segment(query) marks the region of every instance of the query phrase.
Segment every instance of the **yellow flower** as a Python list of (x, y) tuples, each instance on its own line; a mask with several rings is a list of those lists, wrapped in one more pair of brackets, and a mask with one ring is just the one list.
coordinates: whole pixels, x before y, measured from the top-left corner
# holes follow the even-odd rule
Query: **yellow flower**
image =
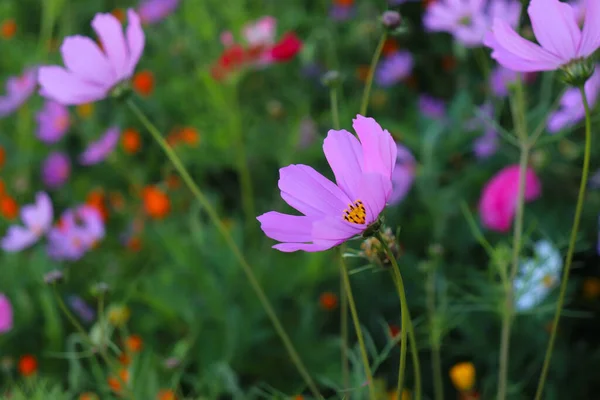
[(108, 319), (111, 324), (115, 326), (122, 326), (127, 323), (130, 317), (130, 311), (128, 307), (120, 305), (114, 305), (109, 308), (108, 314)]
[(87, 119), (92, 113), (94, 109), (94, 107), (93, 103), (85, 103), (87, 104), (83, 104), (76, 107), (76, 111), (80, 118), (85, 119)]
[(388, 400), (410, 400), (411, 398), (411, 393), (407, 389), (403, 389), (401, 399), (398, 398), (397, 394), (397, 390), (390, 391), (388, 394)]
[(450, 370), (449, 374), (453, 384), (457, 390), (463, 392), (471, 390), (473, 388), (475, 381), (475, 369), (474, 365), (470, 362), (462, 362), (453, 366)]

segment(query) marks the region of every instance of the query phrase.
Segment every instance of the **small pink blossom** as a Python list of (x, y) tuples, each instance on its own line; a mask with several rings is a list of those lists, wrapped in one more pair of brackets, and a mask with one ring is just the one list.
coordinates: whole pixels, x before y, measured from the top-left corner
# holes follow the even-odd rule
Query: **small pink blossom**
[(4, 293), (0, 293), (0, 334), (6, 333), (13, 329), (13, 313), (12, 306), (10, 301)]
[[(483, 189), (479, 205), (479, 212), (483, 225), (489, 229), (495, 231), (505, 233), (510, 230), (516, 211), (519, 186), (519, 165), (512, 165), (506, 167), (498, 173), (487, 183)], [(538, 198), (541, 194), (541, 183), (533, 169), (528, 168), (526, 172), (524, 197), (526, 202), (530, 202)]]
[(24, 71), (22, 75), (9, 78), (6, 83), (6, 96), (0, 96), (0, 117), (6, 116), (12, 113), (21, 107), (29, 98), (35, 90), (37, 82), (37, 68), (29, 68)]
[(137, 11), (142, 23), (149, 24), (160, 22), (175, 11), (179, 4), (179, 0), (143, 0), (140, 4)]
[(145, 38), (138, 15), (130, 9), (128, 15), (129, 24), (124, 34), (121, 24), (117, 18), (110, 14), (96, 14), (91, 24), (99, 38), (102, 45), (102, 49), (90, 38), (77, 35), (68, 37), (64, 40), (60, 50), (66, 68), (55, 66), (40, 67), (38, 80), (41, 87), (39, 94), (65, 105), (78, 105), (104, 99), (121, 82), (131, 77), (144, 49)]
[(55, 143), (61, 139), (65, 135), (69, 128), (70, 122), (69, 112), (67, 107), (52, 100), (46, 101), (43, 107), (37, 115), (37, 120), (38, 124), (37, 131), (37, 136), (43, 143)]
[(35, 204), (24, 206), (21, 210), (21, 216), (24, 226), (15, 225), (10, 226), (6, 234), (2, 239), (0, 243), (0, 247), (7, 252), (18, 252), (33, 245), (50, 229), (53, 218), (53, 207), (49, 196), (43, 192), (36, 193), (36, 200)]
[(60, 220), (61, 222), (48, 233), (48, 253), (51, 258), (57, 260), (61, 260), (74, 261), (78, 260), (90, 250), (104, 237), (105, 233), (104, 223), (100, 214), (95, 208), (86, 205), (82, 205), (74, 209), (70, 209), (64, 212)]
[(266, 16), (244, 26), (242, 29), (243, 36), (246, 42), (250, 47), (269, 46), (275, 43), (276, 28), (277, 22), (275, 18), (271, 16)]
[(79, 162), (83, 165), (92, 165), (97, 164), (105, 160), (117, 146), (120, 135), (119, 128), (114, 127), (107, 130), (103, 136), (98, 140), (90, 143), (84, 152), (79, 156)]

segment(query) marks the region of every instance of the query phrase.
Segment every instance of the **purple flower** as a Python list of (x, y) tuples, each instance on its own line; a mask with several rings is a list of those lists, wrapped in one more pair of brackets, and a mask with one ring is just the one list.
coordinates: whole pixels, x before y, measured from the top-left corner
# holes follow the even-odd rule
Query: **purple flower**
[(13, 329), (13, 313), (12, 306), (10, 301), (4, 293), (0, 293), (0, 334), (5, 333)]
[(335, 2), (331, 7), (329, 12), (330, 18), (336, 21), (345, 21), (350, 19), (353, 17), (355, 9), (354, 5), (337, 4)]
[(600, 2), (596, 0), (588, 0), (586, 4), (586, 12), (583, 32), (578, 26), (574, 9), (571, 5), (555, 0), (532, 0), (528, 8), (528, 13), (532, 22), (533, 30), (539, 45), (533, 43), (523, 38), (505, 21), (498, 18), (494, 20), (492, 30), (486, 34), (484, 44), (492, 49), (492, 57), (505, 67), (513, 70), (522, 72), (555, 70), (574, 61), (586, 58), (593, 54), (600, 45), (600, 25), (596, 22), (600, 20)]
[(512, 70), (505, 68), (501, 66), (497, 66), (492, 72), (490, 76), (490, 81), (489, 83), (493, 94), (498, 97), (506, 97), (509, 93), (508, 89), (509, 85), (513, 84), (517, 79), (519, 75), (518, 73)]
[(506, 22), (510, 27), (516, 28), (518, 24), (521, 11), (521, 5), (520, 1), (508, 0), (490, 0), (490, 2), (487, 10), (488, 22), (488, 27), (490, 27), (495, 19), (500, 19)]
[(364, 232), (379, 216), (390, 197), (392, 190), (391, 176), (396, 162), (397, 147), (389, 132), (382, 129), (374, 119), (358, 115), (353, 122), (353, 126), (360, 140), (346, 130), (330, 130), (323, 144), (323, 151), (333, 171), (337, 184), (333, 183), (308, 165), (291, 165), (280, 169), (279, 187), (283, 199), (291, 206), (304, 215), (300, 216), (284, 214), (272, 211), (257, 217), (261, 224), (261, 228), (268, 237), (281, 242), (272, 247), (284, 252), (303, 251), (314, 252), (326, 250)]
[(397, 155), (396, 164), (393, 171), (391, 179), (392, 181), (392, 193), (389, 199), (389, 205), (394, 205), (400, 203), (408, 193), (414, 180), (415, 175), (416, 163), (414, 157), (408, 148), (399, 144), (397, 147)]
[(31, 68), (25, 70), (21, 76), (10, 77), (6, 83), (6, 96), (0, 96), (0, 118), (8, 115), (20, 108), (34, 92), (36, 86), (37, 76), (37, 68)]
[(112, 127), (106, 131), (104, 135), (98, 140), (90, 143), (84, 152), (80, 155), (79, 160), (82, 165), (91, 165), (99, 163), (106, 159), (110, 153), (114, 150), (118, 143), (120, 135), (119, 129), (116, 127)]
[(446, 111), (445, 101), (432, 97), (428, 95), (420, 95), (418, 100), (418, 104), (421, 114), (428, 118), (437, 119), (441, 119), (445, 117)]
[(80, 296), (72, 295), (68, 297), (67, 301), (70, 307), (84, 322), (88, 323), (92, 322), (95, 318), (96, 313), (94, 309), (87, 304)]
[(42, 164), (42, 169), (41, 174), (43, 183), (48, 187), (54, 189), (61, 187), (69, 178), (71, 170), (71, 164), (67, 155), (61, 152), (52, 152), (44, 161)]
[[(560, 108), (551, 114), (548, 120), (547, 128), (550, 133), (555, 133), (565, 128), (573, 125), (582, 120), (585, 116), (585, 111), (582, 96), (579, 88), (571, 88), (565, 91), (560, 101)], [(600, 91), (600, 65), (597, 65), (594, 73), (587, 81), (584, 86), (587, 99), (591, 108), (593, 108), (597, 102)]]
[(110, 14), (96, 14), (91, 24), (102, 44), (103, 50), (90, 38), (77, 35), (68, 37), (63, 42), (61, 49), (62, 57), (66, 68), (55, 66), (40, 67), (39, 73), (40, 95), (66, 105), (77, 105), (100, 100), (106, 97), (114, 87), (122, 81), (131, 77), (143, 51), (145, 38), (138, 15), (130, 9), (128, 15), (129, 24), (125, 35), (118, 19)]
[(86, 205), (82, 205), (73, 210), (67, 210), (61, 217), (60, 223), (48, 233), (48, 254), (52, 259), (59, 260), (75, 261), (80, 259), (87, 252), (95, 246), (103, 238), (105, 233), (104, 224), (101, 215), (96, 209)]
[(465, 47), (475, 47), (481, 44), (486, 31), (488, 27), (488, 19), (485, 13), (485, 4), (483, 0), (441, 0), (432, 4), (428, 7), (423, 20), (424, 26), (428, 31), (435, 32), (447, 32), (453, 35), (457, 41), (461, 42)]
[(46, 101), (43, 107), (37, 115), (38, 128), (37, 131), (37, 136), (43, 143), (56, 143), (63, 137), (69, 128), (70, 124), (70, 121), (68, 108), (61, 104), (53, 101)]
[(376, 82), (381, 86), (388, 87), (397, 83), (408, 76), (411, 72), (414, 64), (412, 55), (408, 52), (403, 51), (399, 52), (396, 52), (390, 55), (381, 61), (376, 72)]
[(2, 238), (0, 247), (7, 252), (17, 252), (29, 247), (38, 241), (51, 227), (53, 216), (53, 209), (51, 201), (48, 195), (43, 192), (36, 193), (36, 204), (24, 206), (21, 211), (21, 218), (25, 226), (20, 226), (16, 225), (10, 226), (4, 238)]
[(494, 111), (491, 103), (487, 103), (480, 107), (480, 114), (465, 123), (465, 130), (468, 131), (483, 130), (483, 134), (476, 139), (473, 144), (473, 150), (477, 159), (484, 159), (489, 157), (496, 153), (499, 144), (498, 133), (493, 124), (488, 122), (494, 118)]
[(138, 13), (142, 22), (145, 24), (151, 24), (159, 22), (174, 12), (179, 4), (179, 0), (144, 0), (138, 7)]

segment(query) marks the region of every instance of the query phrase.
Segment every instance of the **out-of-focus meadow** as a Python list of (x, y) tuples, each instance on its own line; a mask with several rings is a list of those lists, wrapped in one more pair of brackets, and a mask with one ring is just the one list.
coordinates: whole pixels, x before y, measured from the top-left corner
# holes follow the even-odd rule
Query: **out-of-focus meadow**
[[(465, 1), (464, 19), (451, 28), (447, 9), (433, 8), (462, 1), (308, 0), (151, 0), (139, 3), (127, 0), (1, 0), (0, 5), (0, 171), (0, 394), (7, 399), (310, 399), (318, 395), (333, 399), (534, 399), (559, 297), (584, 155), (584, 113), (577, 114), (578, 89), (568, 89), (555, 71), (518, 74), (496, 64), (480, 36), (460, 30), (478, 22), (488, 32), (496, 7), (518, 28), (522, 4), (506, 0)], [(333, 180), (322, 146), (330, 128), (352, 130), (357, 113), (374, 118), (396, 140), (398, 154), (381, 228), (402, 274), (414, 337), (404, 349), (400, 306), (390, 259), (376, 238), (353, 237), (342, 249), (362, 334), (357, 337), (337, 250), (279, 252), (256, 217), (273, 210), (293, 214), (278, 189), (279, 169), (291, 164), (306, 164)], [(560, 323), (542, 399), (595, 399), (600, 388), (596, 369), (600, 362), (600, 274), (597, 250), (600, 197), (594, 137), (589, 181)], [(100, 21), (131, 27), (139, 14), (144, 38), (138, 64), (102, 94), (90, 97), (83, 87), (102, 78), (102, 63), (85, 50), (91, 45), (110, 58), (115, 45), (97, 34)], [(50, 64), (86, 71), (88, 83), (50, 80)], [(596, 73), (586, 87), (592, 112), (600, 87)], [(407, 358), (402, 395), (397, 395), (401, 350)], [(525, 38), (535, 38), (526, 11), (520, 28)], [(79, 36), (82, 51), (69, 50), (67, 37)], [(127, 51), (134, 53), (135, 34), (126, 30)], [(519, 165), (528, 173), (520, 188)], [(190, 190), (192, 180), (202, 192)]]

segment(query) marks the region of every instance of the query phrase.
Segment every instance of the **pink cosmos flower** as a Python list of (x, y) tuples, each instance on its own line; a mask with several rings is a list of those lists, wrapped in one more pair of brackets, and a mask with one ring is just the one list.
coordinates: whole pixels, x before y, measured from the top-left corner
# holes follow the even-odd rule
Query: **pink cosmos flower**
[(105, 160), (108, 156), (115, 148), (117, 146), (120, 135), (119, 127), (112, 127), (106, 131), (106, 133), (98, 140), (90, 143), (84, 152), (80, 155), (79, 160), (80, 164), (85, 165), (91, 165), (99, 163)]
[(358, 115), (353, 122), (353, 126), (360, 140), (346, 130), (330, 130), (323, 144), (324, 153), (337, 181), (336, 185), (308, 165), (291, 165), (280, 169), (279, 186), (282, 198), (291, 206), (304, 215), (300, 216), (284, 214), (274, 211), (268, 212), (258, 217), (263, 231), (268, 237), (281, 242), (272, 247), (284, 252), (302, 251), (313, 252), (326, 250), (364, 232), (379, 216), (390, 197), (392, 190), (391, 176), (396, 163), (397, 146), (388, 130), (383, 130), (375, 120)]
[(53, 210), (52, 203), (48, 195), (43, 192), (36, 193), (36, 204), (24, 206), (21, 211), (21, 218), (25, 226), (20, 226), (16, 225), (10, 226), (4, 238), (2, 238), (0, 246), (5, 252), (18, 252), (33, 245), (50, 229), (53, 217)]
[(40, 67), (38, 80), (41, 87), (39, 94), (65, 105), (78, 105), (103, 99), (121, 82), (131, 77), (143, 51), (145, 38), (138, 15), (130, 9), (128, 15), (129, 24), (124, 35), (121, 24), (117, 18), (110, 14), (96, 14), (91, 24), (100, 39), (102, 50), (92, 39), (81, 36), (71, 36), (66, 38), (61, 47), (62, 56), (66, 68), (55, 66)]
[(143, 0), (139, 6), (137, 11), (142, 23), (147, 24), (151, 24), (159, 22), (174, 12), (179, 4), (179, 0)]
[(98, 211), (94, 208), (86, 205), (82, 205), (74, 209), (68, 210), (61, 216), (60, 223), (48, 233), (48, 253), (50, 257), (56, 260), (61, 260), (74, 261), (78, 260), (97, 244), (105, 236), (105, 229), (102, 217)]
[(414, 181), (416, 166), (416, 162), (413, 155), (407, 147), (398, 144), (397, 149), (397, 157), (396, 164), (393, 171), (391, 179), (392, 181), (392, 193), (388, 201), (389, 205), (394, 205), (400, 203), (406, 196), (410, 190)]
[(513, 70), (522, 72), (555, 70), (572, 62), (586, 58), (593, 54), (600, 46), (600, 26), (597, 22), (600, 18), (600, 2), (596, 0), (586, 0), (586, 12), (583, 30), (579, 28), (574, 10), (571, 5), (555, 0), (532, 0), (528, 8), (528, 13), (531, 19), (534, 33), (540, 45), (535, 44), (523, 38), (503, 20), (498, 18), (494, 20), (492, 29), (485, 37), (484, 44), (492, 49), (492, 57), (505, 67)]
[(386, 57), (380, 62), (376, 72), (376, 81), (380, 86), (389, 87), (399, 82), (408, 76), (412, 71), (414, 63), (412, 55), (408, 52), (404, 51), (398, 51)]
[[(563, 95), (560, 100), (560, 108), (551, 114), (548, 120), (547, 128), (550, 133), (555, 133), (567, 127), (569, 127), (581, 121), (585, 116), (585, 111), (582, 96), (579, 88), (569, 88)], [(600, 65), (596, 65), (594, 73), (586, 82), (584, 86), (587, 99), (591, 108), (595, 106), (598, 100), (600, 93)]]
[(46, 101), (43, 107), (37, 115), (38, 128), (37, 129), (37, 136), (43, 143), (55, 143), (61, 139), (66, 133), (69, 128), (70, 124), (69, 112), (67, 107), (59, 103), (52, 101)]
[(13, 313), (12, 306), (10, 301), (4, 293), (0, 293), (0, 334), (5, 333), (13, 329)]
[[(479, 205), (479, 209), (480, 217), (484, 226), (491, 230), (504, 233), (509, 231), (516, 212), (519, 180), (519, 165), (512, 165), (506, 167), (494, 176), (485, 186), (483, 190)], [(532, 168), (528, 168), (526, 172), (525, 183), (525, 201), (530, 202), (538, 198), (541, 194), (541, 183)]]
[(69, 177), (71, 172), (71, 164), (68, 156), (61, 152), (51, 152), (42, 164), (41, 175), (43, 183), (48, 187), (52, 189), (56, 189), (59, 188), (65, 184)]
[(480, 45), (483, 37), (488, 26), (488, 21), (486, 17), (484, 8), (485, 4), (483, 0), (441, 0), (435, 2), (428, 7), (423, 20), (424, 27), (429, 31), (434, 32), (447, 32), (451, 34), (466, 47), (474, 47)]
[(37, 82), (37, 68), (30, 68), (25, 70), (21, 76), (10, 77), (6, 83), (6, 96), (0, 96), (0, 118), (10, 114), (20, 108), (34, 92)]

